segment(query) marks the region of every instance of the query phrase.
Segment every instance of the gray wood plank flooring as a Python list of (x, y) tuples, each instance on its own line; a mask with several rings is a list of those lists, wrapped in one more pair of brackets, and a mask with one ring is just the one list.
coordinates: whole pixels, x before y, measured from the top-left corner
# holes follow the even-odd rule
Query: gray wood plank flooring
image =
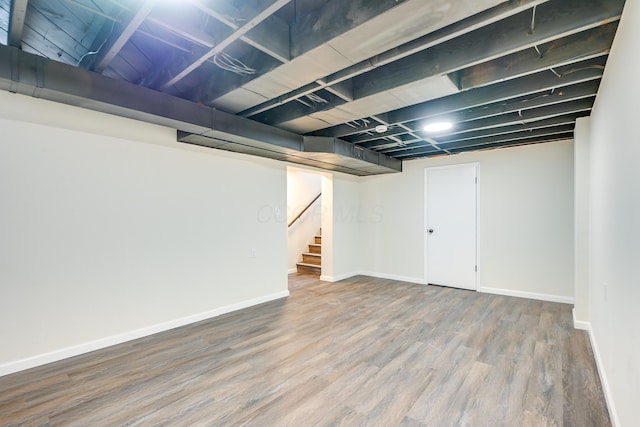
[(335, 284), (301, 275), (290, 275), (291, 297), (8, 376), (0, 377), (0, 426), (52, 425), (77, 426), (225, 426), (229, 425), (286, 426), (609, 426), (610, 422), (587, 335), (572, 328), (571, 306), (358, 276)]

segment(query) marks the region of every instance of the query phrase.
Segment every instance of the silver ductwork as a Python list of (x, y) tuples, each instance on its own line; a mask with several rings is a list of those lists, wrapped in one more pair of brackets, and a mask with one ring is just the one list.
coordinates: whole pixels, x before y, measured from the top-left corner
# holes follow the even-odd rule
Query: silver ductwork
[(333, 138), (306, 137), (271, 126), (133, 84), (109, 78), (99, 74), (24, 52), (14, 47), (0, 46), (0, 89), (12, 92), (165, 126), (179, 130), (177, 139), (182, 142), (313, 166), (355, 175), (371, 175), (398, 172), (402, 170), (402, 162), (385, 155)]

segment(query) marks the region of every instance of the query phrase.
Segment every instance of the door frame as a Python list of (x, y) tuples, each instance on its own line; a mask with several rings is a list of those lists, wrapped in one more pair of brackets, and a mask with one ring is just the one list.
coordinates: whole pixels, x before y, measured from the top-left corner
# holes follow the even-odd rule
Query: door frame
[(424, 246), (423, 251), (424, 275), (423, 281), (425, 285), (428, 285), (428, 264), (427, 260), (428, 252), (428, 217), (427, 194), (428, 172), (438, 170), (459, 168), (473, 166), (476, 170), (476, 259), (476, 263), (477, 269), (475, 277), (475, 292), (479, 289), (481, 271), (480, 258), (480, 242), (481, 238), (480, 227), (480, 191), (481, 177), (480, 162), (470, 162), (464, 163), (430, 167), (425, 168), (423, 182), (423, 206), (424, 212), (423, 235)]

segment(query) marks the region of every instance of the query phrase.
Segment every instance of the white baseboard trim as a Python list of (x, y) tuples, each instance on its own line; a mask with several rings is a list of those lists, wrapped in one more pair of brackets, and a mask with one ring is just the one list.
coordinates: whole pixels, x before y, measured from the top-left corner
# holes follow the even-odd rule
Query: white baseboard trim
[(337, 282), (346, 279), (350, 278), (359, 274), (358, 272), (351, 272), (353, 273), (349, 273), (336, 276), (332, 276), (322, 275), (320, 276), (320, 280), (330, 282)]
[(292, 268), (288, 270), (288, 274), (298, 273), (297, 272), (297, 268)]
[(532, 299), (553, 302), (572, 304), (574, 303), (574, 297), (569, 297), (554, 295), (511, 290), (507, 289), (503, 289), (487, 287), (479, 287), (477, 292), (500, 295), (509, 296)]
[(594, 355), (597, 369), (603, 389), (604, 395), (611, 421), (613, 427), (619, 427), (621, 424), (614, 404), (613, 397), (609, 383), (596, 339), (590, 322), (579, 322), (584, 325), (589, 337), (590, 342)]
[(235, 311), (289, 296), (290, 291), (286, 290), (222, 307), (208, 311), (135, 330), (56, 350), (46, 353), (10, 362), (0, 365), (0, 376), (8, 375), (17, 372), (76, 356), (115, 345), (161, 332), (212, 318)]
[(406, 282), (420, 284), (427, 284), (423, 278), (410, 277), (406, 276), (393, 275), (382, 273), (366, 271), (362, 271), (357, 274), (362, 275), (378, 278)]
[(590, 325), (589, 322), (585, 321), (581, 321), (576, 319), (576, 312), (574, 307), (572, 310), (573, 324), (575, 329), (588, 331), (590, 329)]

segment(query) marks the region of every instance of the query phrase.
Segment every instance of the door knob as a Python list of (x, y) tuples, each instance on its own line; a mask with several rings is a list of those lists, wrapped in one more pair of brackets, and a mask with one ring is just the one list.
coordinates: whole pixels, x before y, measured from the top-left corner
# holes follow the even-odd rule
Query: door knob
[(435, 233), (434, 232), (434, 230), (432, 229), (428, 229), (428, 233), (431, 234)]

